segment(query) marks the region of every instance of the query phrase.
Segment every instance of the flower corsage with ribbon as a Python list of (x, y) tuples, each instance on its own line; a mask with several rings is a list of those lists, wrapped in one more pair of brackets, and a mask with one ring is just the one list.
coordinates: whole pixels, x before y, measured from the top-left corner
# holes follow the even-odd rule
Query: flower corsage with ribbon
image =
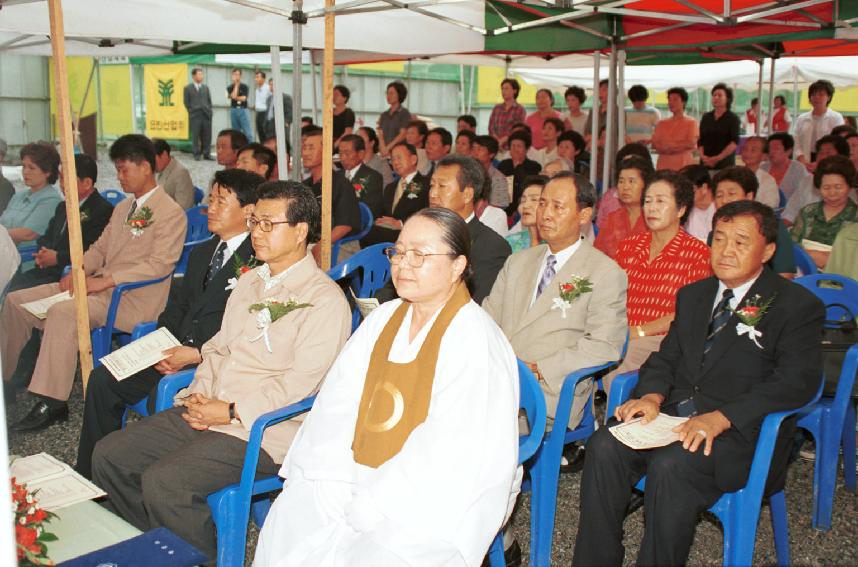
[(237, 286), (238, 280), (243, 274), (249, 272), (261, 264), (259, 262), (255, 257), (251, 255), (246, 262), (237, 254), (233, 254), (232, 259), (234, 273), (234, 277), (228, 279), (228, 283), (224, 290), (233, 290)]
[(756, 327), (768, 311), (776, 295), (764, 300), (759, 294), (755, 294), (752, 298), (748, 299), (742, 306), (734, 311), (740, 322), (736, 325), (736, 331), (739, 336), (747, 334), (750, 340), (759, 348), (764, 348), (760, 344), (757, 339), (762, 337), (762, 332), (756, 330)]
[(566, 311), (572, 307), (572, 302), (585, 293), (593, 292), (592, 283), (587, 277), (573, 275), (569, 281), (559, 285), (559, 297), (554, 298), (551, 310), (560, 310), (562, 318), (566, 319)]
[(13, 476), (11, 480), (12, 503), (14, 519), (18, 566), (43, 566), (54, 565), (48, 556), (47, 542), (57, 541), (57, 536), (46, 531), (44, 524), (51, 521), (56, 515), (39, 508), (35, 492), (30, 492), (24, 484), (18, 484)]
[(424, 188), (419, 182), (413, 181), (406, 185), (404, 193), (404, 196), (410, 199), (416, 199)]
[(256, 325), (260, 332), (257, 336), (249, 339), (252, 342), (262, 339), (269, 353), (273, 352), (271, 347), (269, 333), (269, 327), (279, 319), (293, 311), (304, 308), (311, 307), (311, 303), (299, 303), (293, 298), (285, 302), (274, 299), (266, 299), (260, 302), (250, 305), (249, 312), (256, 314)]
[(352, 184), (357, 198), (361, 198), (365, 189), (366, 185), (366, 179), (362, 178), (353, 181)]
[(90, 219), (89, 214), (87, 210), (80, 210), (79, 215), (81, 225), (82, 224)]
[(148, 206), (144, 206), (128, 219), (125, 224), (130, 227), (132, 235), (136, 238), (143, 234), (144, 230), (153, 224), (153, 212)]

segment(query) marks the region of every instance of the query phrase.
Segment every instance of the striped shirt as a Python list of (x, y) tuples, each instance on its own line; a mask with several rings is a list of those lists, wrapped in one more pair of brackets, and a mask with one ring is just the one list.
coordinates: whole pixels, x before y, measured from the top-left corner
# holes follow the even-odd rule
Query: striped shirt
[(684, 286), (711, 275), (710, 258), (710, 248), (681, 229), (676, 235), (650, 263), (649, 256), (653, 233), (647, 232), (630, 236), (621, 242), (616, 259), (618, 264), (626, 271), (628, 277), (627, 310), (628, 322), (630, 326), (641, 325), (674, 313), (677, 291)]

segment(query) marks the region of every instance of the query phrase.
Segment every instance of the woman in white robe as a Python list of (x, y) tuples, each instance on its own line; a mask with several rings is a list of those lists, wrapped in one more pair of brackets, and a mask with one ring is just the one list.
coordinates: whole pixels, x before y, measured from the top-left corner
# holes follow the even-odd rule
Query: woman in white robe
[[(423, 209), (405, 223), (391, 258), (393, 280), (400, 298), (378, 307), (355, 332), (330, 370), (314, 405), (297, 436), (279, 474), (286, 478), (284, 490), (274, 503), (261, 533), (254, 562), (255, 567), (314, 566), (478, 566), (511, 509), (521, 481), (517, 471), (518, 431), (518, 382), (516, 362), (512, 347), (492, 319), (468, 297), (462, 281), (468, 271), (469, 236), (462, 218), (445, 209)], [(358, 462), (360, 440), (359, 410), (365, 411), (367, 373), (377, 341), (404, 301), (409, 303), (401, 325), (382, 336), (394, 336), (385, 362), (394, 366), (415, 360), (440, 314), (442, 319), (457, 298), (462, 302), (440, 339), (426, 418), (416, 425), (389, 458), (375, 468)], [(392, 397), (389, 423), (412, 410)]]

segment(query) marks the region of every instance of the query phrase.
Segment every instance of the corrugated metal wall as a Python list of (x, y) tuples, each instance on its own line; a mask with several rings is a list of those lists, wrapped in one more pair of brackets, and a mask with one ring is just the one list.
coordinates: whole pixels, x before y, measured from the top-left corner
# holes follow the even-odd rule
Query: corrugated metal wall
[(32, 56), (9, 55), (5, 54), (0, 57), (0, 135), (10, 146), (7, 161), (17, 161), (17, 150), (23, 145), (31, 141), (50, 138), (49, 84), (47, 58)]

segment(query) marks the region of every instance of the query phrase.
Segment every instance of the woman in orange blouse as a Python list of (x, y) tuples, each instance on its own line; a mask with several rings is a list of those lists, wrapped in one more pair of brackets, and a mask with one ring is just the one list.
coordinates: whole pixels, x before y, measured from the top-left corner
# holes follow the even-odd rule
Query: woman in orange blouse
[(626, 272), (628, 277), (627, 308), (630, 341), (626, 356), (618, 369), (607, 376), (605, 382), (606, 389), (616, 374), (638, 369), (659, 346), (675, 315), (676, 292), (683, 286), (711, 275), (710, 250), (704, 243), (686, 233), (682, 228), (694, 203), (694, 187), (688, 179), (672, 171), (664, 170), (654, 174), (642, 200), (644, 218), (649, 231), (627, 237), (619, 246), (617, 262)]
[(654, 172), (650, 161), (637, 156), (629, 156), (621, 163), (618, 175), (617, 194), (621, 206), (606, 217), (599, 227), (599, 231), (594, 242), (595, 247), (610, 257), (615, 259), (620, 242), (628, 236), (645, 232), (647, 229), (642, 212), (642, 197), (644, 189), (648, 184)]
[(689, 94), (682, 87), (675, 87), (668, 90), (668, 107), (673, 115), (658, 122), (653, 133), (651, 145), (658, 153), (657, 170), (668, 169), (677, 171), (683, 167), (695, 162), (692, 152), (697, 146), (699, 135), (699, 125), (696, 119), (685, 114), (685, 109)]

